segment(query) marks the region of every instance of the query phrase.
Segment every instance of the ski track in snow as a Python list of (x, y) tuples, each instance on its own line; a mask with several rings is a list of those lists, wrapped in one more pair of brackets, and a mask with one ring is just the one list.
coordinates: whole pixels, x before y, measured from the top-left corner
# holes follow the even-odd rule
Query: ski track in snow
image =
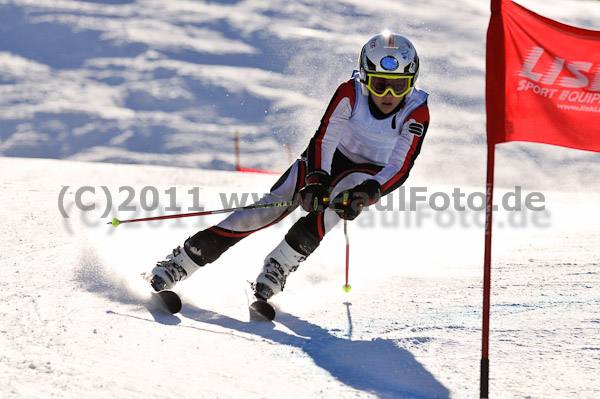
[[(250, 322), (243, 286), (257, 275), (263, 259), (301, 213), (247, 238), (177, 288), (185, 303), (181, 314), (169, 315), (152, 302), (140, 275), (191, 234), (220, 220), (221, 216), (126, 225), (116, 229), (104, 223), (113, 218), (143, 217), (145, 212), (116, 212), (127, 196), (118, 188), (129, 185), (137, 193), (133, 205), (139, 210), (141, 189), (153, 185), (161, 198), (156, 215), (170, 205), (166, 190), (176, 187), (178, 206), (189, 207), (194, 199), (187, 191), (195, 188), (205, 209), (223, 208), (221, 195), (266, 192), (278, 177), (228, 172), (234, 170), (233, 133), (241, 133), (242, 166), (282, 171), (291, 161), (285, 145), (290, 144), (293, 156), (303, 150), (336, 86), (354, 69), (357, 49), (372, 35), (386, 27), (401, 31), (417, 45), (423, 65), (419, 86), (430, 92), (432, 123), (426, 143), (406, 185), (451, 194), (454, 186), (467, 193), (483, 190), (485, 161), (484, 60), (489, 4), (480, 0), (407, 2), (387, 0), (371, 3), (350, 0), (293, 2), (249, 0), (239, 2), (124, 0), (88, 1), (0, 0), (0, 219), (3, 223), (0, 264), (6, 284), (0, 295), (0, 398), (173, 398), (468, 398), (478, 396), (481, 325), (483, 235), (479, 211), (446, 228), (436, 213), (419, 222), (411, 212), (367, 212), (350, 224), (352, 293), (344, 294), (344, 238), (340, 227), (329, 234), (315, 254), (289, 279), (284, 293), (274, 299), (279, 314), (274, 323)], [(542, 190), (546, 199), (545, 227), (537, 227), (506, 212), (498, 212), (494, 235), (491, 335), (491, 394), (497, 398), (597, 398), (600, 392), (600, 239), (598, 154), (527, 143), (513, 143), (497, 147), (496, 198), (520, 184), (525, 192)], [(522, 4), (541, 14), (577, 26), (600, 30), (598, 1), (521, 0)], [(96, 193), (85, 192), (83, 202), (97, 205), (94, 211), (81, 212), (74, 203), (78, 188), (94, 186)], [(69, 186), (62, 204), (71, 218), (62, 218), (57, 205), (63, 186)], [(113, 210), (101, 220), (107, 200), (100, 187), (111, 191)]]

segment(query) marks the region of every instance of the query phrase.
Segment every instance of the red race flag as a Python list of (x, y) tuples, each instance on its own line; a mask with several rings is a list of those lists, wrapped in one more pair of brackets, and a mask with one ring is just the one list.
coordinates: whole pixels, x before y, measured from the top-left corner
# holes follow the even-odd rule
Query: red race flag
[(511, 141), (539, 142), (578, 149), (600, 152), (600, 32), (573, 27), (543, 17), (509, 0), (492, 0), (492, 14), (488, 30), (487, 45), (486, 103), (488, 128), (487, 133), (488, 145)]
[(480, 384), (480, 398), (489, 398), (489, 349), (492, 223), (495, 145), (503, 142), (516, 141), (538, 142), (578, 149), (600, 152), (600, 31), (592, 31), (569, 26), (538, 15), (509, 0), (491, 0), (491, 15), (487, 38), (486, 69), (487, 153), (485, 248), (484, 261), (482, 331), (482, 350)]

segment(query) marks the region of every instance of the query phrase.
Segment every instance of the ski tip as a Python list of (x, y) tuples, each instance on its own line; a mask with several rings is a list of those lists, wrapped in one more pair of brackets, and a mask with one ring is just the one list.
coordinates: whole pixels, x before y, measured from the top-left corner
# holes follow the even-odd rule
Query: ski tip
[(115, 218), (111, 221), (113, 222), (109, 222), (106, 224), (111, 224), (115, 227), (118, 227), (120, 223), (120, 221), (116, 218)]
[(346, 284), (342, 286), (344, 287), (343, 288), (344, 292), (346, 292), (347, 293), (351, 291), (351, 286), (350, 284)]
[(165, 307), (171, 314), (175, 314), (180, 312), (182, 308), (182, 302), (178, 294), (173, 291), (169, 290), (163, 290), (161, 291), (155, 292), (152, 294), (156, 295)]
[(268, 321), (273, 321), (276, 316), (275, 310), (272, 305), (263, 300), (257, 300), (250, 305), (250, 309), (260, 318), (266, 319)]

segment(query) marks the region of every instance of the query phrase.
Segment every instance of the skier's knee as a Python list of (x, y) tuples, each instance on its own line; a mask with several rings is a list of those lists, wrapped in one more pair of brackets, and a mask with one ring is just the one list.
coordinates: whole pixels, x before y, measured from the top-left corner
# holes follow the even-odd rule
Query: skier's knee
[(293, 249), (306, 257), (313, 253), (320, 244), (322, 238), (319, 234), (316, 224), (318, 222), (316, 217), (310, 214), (305, 217), (300, 219), (288, 232), (285, 237), (285, 239)]
[(215, 228), (210, 228), (199, 232), (185, 241), (184, 248), (186, 252), (194, 262), (201, 266), (214, 262), (216, 260), (226, 251), (232, 246), (241, 240), (244, 236), (238, 237), (231, 237), (219, 234), (213, 230)]

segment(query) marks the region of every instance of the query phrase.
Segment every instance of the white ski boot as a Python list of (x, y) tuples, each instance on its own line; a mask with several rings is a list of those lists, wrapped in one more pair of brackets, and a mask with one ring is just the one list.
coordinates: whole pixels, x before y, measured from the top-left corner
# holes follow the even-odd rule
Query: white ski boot
[(295, 251), (284, 239), (265, 259), (263, 270), (257, 277), (255, 283), (252, 285), (258, 298), (266, 301), (279, 292), (283, 291), (288, 275), (296, 270), (301, 262), (305, 260), (305, 256)]
[(192, 261), (192, 260), (183, 248), (177, 247), (172, 254), (167, 255), (165, 260), (159, 261), (150, 274), (151, 276), (149, 280), (151, 285), (156, 291), (160, 291), (173, 288), (178, 281), (184, 280), (201, 267)]

